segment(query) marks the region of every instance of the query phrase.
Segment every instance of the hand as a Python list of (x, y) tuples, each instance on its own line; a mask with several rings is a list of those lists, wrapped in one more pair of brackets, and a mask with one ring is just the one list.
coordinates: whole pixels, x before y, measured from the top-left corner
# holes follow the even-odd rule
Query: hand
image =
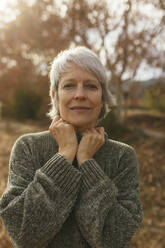
[(58, 144), (59, 148), (58, 152), (62, 155), (71, 163), (73, 162), (75, 156), (77, 151), (78, 145), (77, 137), (73, 126), (62, 120), (63, 119), (59, 116), (56, 116), (52, 122), (49, 128), (50, 132)]
[(79, 165), (86, 160), (91, 159), (93, 156), (100, 148), (104, 143), (105, 142), (104, 133), (104, 128), (102, 127), (97, 127), (99, 128), (94, 128), (87, 130), (83, 132), (82, 133), (82, 138), (78, 147), (77, 156), (77, 160)]

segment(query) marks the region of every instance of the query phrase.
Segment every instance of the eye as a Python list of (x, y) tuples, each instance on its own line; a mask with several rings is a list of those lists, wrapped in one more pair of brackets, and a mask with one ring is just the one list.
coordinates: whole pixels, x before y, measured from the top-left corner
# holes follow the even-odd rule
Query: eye
[(68, 88), (73, 88), (74, 86), (74, 84), (72, 83), (67, 83), (65, 84), (64, 84), (63, 88), (70, 89)]
[(87, 84), (86, 87), (92, 89), (97, 89), (98, 87), (94, 84)]

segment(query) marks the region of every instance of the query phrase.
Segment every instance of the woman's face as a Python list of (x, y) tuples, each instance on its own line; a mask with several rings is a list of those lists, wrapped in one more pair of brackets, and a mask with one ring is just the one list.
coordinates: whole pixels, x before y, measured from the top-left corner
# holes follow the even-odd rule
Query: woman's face
[(101, 85), (95, 76), (91, 73), (83, 69), (77, 65), (73, 63), (71, 63), (67, 72), (63, 74), (59, 82), (58, 93), (58, 97), (56, 97), (57, 101), (56, 100), (57, 107), (61, 116), (63, 120), (71, 124), (75, 127), (82, 129), (94, 127), (101, 111), (103, 105), (102, 98), (102, 89)]

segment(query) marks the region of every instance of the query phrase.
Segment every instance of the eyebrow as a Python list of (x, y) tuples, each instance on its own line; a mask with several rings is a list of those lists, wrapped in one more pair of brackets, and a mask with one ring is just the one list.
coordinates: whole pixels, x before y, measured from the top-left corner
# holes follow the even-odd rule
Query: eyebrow
[[(84, 80), (85, 83), (93, 82), (94, 83), (99, 84), (99, 81), (97, 79), (93, 79), (92, 78)], [(77, 80), (73, 78), (67, 78), (63, 80), (60, 81), (63, 83), (67, 82), (68, 81), (76, 82)]]

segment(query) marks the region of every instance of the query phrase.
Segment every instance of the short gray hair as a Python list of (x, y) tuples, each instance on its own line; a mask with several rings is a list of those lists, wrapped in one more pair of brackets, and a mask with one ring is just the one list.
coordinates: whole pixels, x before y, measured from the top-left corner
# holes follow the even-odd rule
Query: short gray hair
[(78, 46), (78, 47), (71, 49), (65, 50), (59, 53), (55, 58), (51, 66), (50, 75), (49, 73), (50, 81), (50, 89), (49, 93), (51, 98), (51, 108), (49, 113), (48, 114), (51, 118), (52, 119), (54, 118), (57, 113), (58, 115), (58, 109), (56, 109), (55, 103), (53, 95), (53, 91), (54, 91), (58, 93), (58, 87), (60, 79), (63, 73), (67, 72), (70, 62), (72, 62), (84, 69), (92, 73), (97, 78), (100, 83), (102, 88), (102, 92), (103, 106), (101, 112), (99, 116), (98, 121), (104, 118), (111, 109), (111, 108), (115, 103), (115, 99), (113, 95), (111, 93), (108, 84), (108, 79), (107, 77), (105, 68), (96, 54), (89, 49), (83, 46)]

